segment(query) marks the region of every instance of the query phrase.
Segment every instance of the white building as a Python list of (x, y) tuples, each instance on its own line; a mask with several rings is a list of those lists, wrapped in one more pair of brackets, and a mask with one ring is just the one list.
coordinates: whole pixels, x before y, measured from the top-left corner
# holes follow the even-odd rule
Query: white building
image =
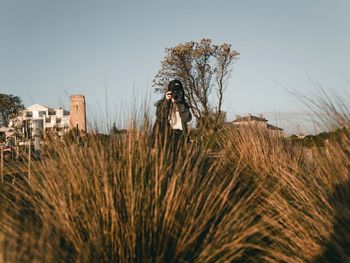
[(238, 116), (232, 123), (232, 125), (241, 126), (247, 126), (254, 125), (260, 127), (267, 127), (268, 120), (266, 119), (262, 116), (257, 117), (249, 114), (249, 115), (244, 117)]
[(15, 126), (15, 122), (23, 124), (24, 132), (29, 132), (33, 135), (38, 135), (40, 136), (46, 133), (51, 132), (58, 134), (60, 136), (69, 131), (69, 124), (70, 116), (69, 112), (61, 108), (51, 108), (38, 104), (33, 104), (24, 110), (21, 116), (11, 122), (10, 125)]
[(273, 135), (279, 136), (283, 136), (283, 129), (272, 125), (268, 123), (268, 120), (266, 119), (261, 115), (259, 117), (255, 116), (249, 114), (249, 115), (244, 117), (238, 116), (235, 120), (230, 123), (231, 125), (229, 126), (237, 127), (241, 127), (254, 126), (262, 129), (266, 129)]

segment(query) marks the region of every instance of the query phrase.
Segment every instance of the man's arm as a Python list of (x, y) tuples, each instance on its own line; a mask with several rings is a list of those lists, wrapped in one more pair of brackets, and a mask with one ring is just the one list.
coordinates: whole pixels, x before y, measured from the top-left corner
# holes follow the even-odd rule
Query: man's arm
[(170, 104), (170, 101), (166, 99), (162, 99), (164, 100), (159, 101), (156, 106), (156, 119), (161, 122), (164, 121), (166, 121), (168, 116)]
[(179, 111), (180, 116), (182, 121), (184, 122), (188, 122), (191, 121), (192, 117), (189, 107), (186, 102), (177, 102), (176, 105)]

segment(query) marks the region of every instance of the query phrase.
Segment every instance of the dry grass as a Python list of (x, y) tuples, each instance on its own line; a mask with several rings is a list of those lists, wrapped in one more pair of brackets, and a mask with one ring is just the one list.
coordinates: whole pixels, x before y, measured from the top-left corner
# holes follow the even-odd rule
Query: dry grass
[(312, 148), (312, 159), (306, 157), (303, 149), (283, 139), (274, 137), (259, 129), (228, 132), (217, 138), (224, 154), (222, 158), (211, 159), (206, 156), (203, 146), (190, 147), (173, 162), (164, 148), (153, 152), (149, 147), (148, 133), (133, 128), (125, 139), (117, 138), (102, 140), (92, 135), (84, 146), (68, 143), (52, 141), (48, 150), (49, 157), (32, 173), (30, 182), (26, 181), (1, 185), (1, 228), (4, 234), (2, 256), (5, 262), (313, 262), (324, 261), (341, 262), (350, 260), (349, 246), (350, 234), (349, 226), (350, 212), (349, 202), (350, 136), (345, 129), (341, 141), (328, 143), (324, 149)]

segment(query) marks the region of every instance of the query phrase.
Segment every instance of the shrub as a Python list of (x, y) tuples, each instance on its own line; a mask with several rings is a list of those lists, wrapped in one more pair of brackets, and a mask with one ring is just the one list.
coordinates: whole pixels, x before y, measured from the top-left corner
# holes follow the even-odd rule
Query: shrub
[(306, 262), (321, 260), (350, 261), (348, 248), (350, 208), (348, 202), (349, 190), (350, 136), (345, 128), (339, 135), (338, 140), (331, 141), (322, 148), (311, 147), (311, 158), (306, 158), (305, 149), (284, 139), (270, 136), (267, 132), (257, 129), (227, 131), (216, 138), (211, 138), (222, 154), (215, 158), (208, 157), (204, 145), (189, 146), (174, 157), (165, 147), (149, 148), (149, 134), (139, 129), (130, 129), (125, 136), (102, 137), (90, 135), (82, 145), (71, 140), (59, 141), (52, 140), (46, 149), (48, 158), (41, 161), (32, 172), (29, 180), (1, 185), (1, 229), (4, 235), (3, 252), (4, 261), (13, 262), (239, 262)]

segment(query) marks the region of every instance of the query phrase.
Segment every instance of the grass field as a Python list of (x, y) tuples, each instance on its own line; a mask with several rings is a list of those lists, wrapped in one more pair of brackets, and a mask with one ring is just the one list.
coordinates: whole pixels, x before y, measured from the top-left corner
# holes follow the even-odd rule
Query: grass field
[(112, 137), (102, 140), (92, 135), (84, 146), (68, 142), (52, 141), (46, 151), (48, 158), (37, 164), (31, 175), (30, 181), (24, 179), (13, 184), (1, 184), (1, 228), (5, 238), (0, 252), (5, 262), (345, 262), (350, 260), (350, 204), (350, 135), (348, 129), (343, 129), (341, 136), (336, 140), (327, 142), (324, 147), (311, 147), (312, 158), (306, 158), (304, 148), (283, 138), (273, 137), (263, 130), (251, 128), (244, 130), (232, 130), (216, 134), (208, 139), (223, 155), (212, 158), (206, 154), (209, 150), (206, 143), (191, 144), (175, 158), (163, 147), (150, 148), (147, 130), (131, 129), (124, 139)]
[(26, 162), (5, 162), (4, 165), (4, 175), (15, 174), (24, 174), (28, 173), (28, 163)]

